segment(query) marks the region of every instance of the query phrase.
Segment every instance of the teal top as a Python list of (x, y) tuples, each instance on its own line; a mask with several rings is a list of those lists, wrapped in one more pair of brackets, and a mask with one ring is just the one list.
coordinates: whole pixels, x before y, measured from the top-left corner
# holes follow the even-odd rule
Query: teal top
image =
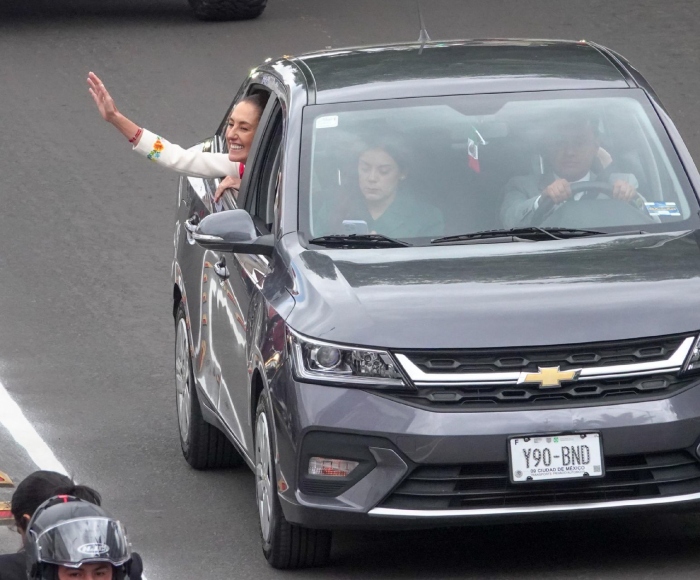
[(386, 209), (384, 213), (374, 221), (367, 210), (367, 220), (369, 231), (374, 231), (385, 236), (399, 238), (422, 237), (436, 237), (444, 234), (444, 223), (442, 213), (436, 208), (426, 203), (417, 200), (408, 194), (398, 195), (392, 204)]
[(376, 220), (372, 218), (363, 200), (346, 208), (337, 208), (334, 212), (327, 207), (321, 209), (318, 221), (314, 220), (321, 230), (314, 235), (341, 234), (345, 232), (342, 224), (343, 220), (361, 220), (367, 223), (368, 231), (395, 238), (428, 237), (435, 237), (444, 235), (444, 222), (442, 214), (437, 208), (406, 193), (399, 193), (391, 205)]

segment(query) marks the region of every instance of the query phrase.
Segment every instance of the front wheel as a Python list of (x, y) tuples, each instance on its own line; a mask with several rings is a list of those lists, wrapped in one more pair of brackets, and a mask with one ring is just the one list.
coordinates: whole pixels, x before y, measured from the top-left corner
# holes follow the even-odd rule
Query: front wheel
[(274, 460), (275, 455), (271, 421), (270, 405), (266, 393), (262, 392), (257, 407), (255, 437), (255, 463), (256, 501), (259, 514), (263, 552), (269, 564), (277, 569), (291, 569), (325, 565), (330, 555), (332, 533), (328, 530), (314, 530), (291, 524), (285, 519), (278, 496)]
[(252, 19), (261, 15), (265, 8), (267, 0), (188, 0), (191, 7), (196, 17), (202, 20), (219, 21)]

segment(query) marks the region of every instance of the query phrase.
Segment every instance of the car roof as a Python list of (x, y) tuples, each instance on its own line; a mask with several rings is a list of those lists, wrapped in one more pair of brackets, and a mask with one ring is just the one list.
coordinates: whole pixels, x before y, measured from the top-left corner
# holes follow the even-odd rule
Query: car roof
[(395, 98), (445, 95), (576, 89), (624, 88), (632, 86), (620, 63), (603, 48), (584, 41), (525, 40), (503, 39), (499, 40), (469, 40), (399, 44), (331, 50), (306, 54), (292, 59), (305, 73), (314, 102), (318, 104)]

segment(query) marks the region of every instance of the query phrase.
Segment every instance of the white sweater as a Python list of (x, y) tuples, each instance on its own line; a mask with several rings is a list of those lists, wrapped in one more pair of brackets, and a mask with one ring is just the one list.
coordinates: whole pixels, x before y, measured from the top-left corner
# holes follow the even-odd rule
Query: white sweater
[(139, 143), (133, 147), (134, 150), (157, 164), (187, 175), (203, 178), (221, 178), (228, 175), (239, 176), (239, 163), (230, 161), (227, 153), (213, 153), (181, 148), (178, 144), (173, 144), (144, 128)]

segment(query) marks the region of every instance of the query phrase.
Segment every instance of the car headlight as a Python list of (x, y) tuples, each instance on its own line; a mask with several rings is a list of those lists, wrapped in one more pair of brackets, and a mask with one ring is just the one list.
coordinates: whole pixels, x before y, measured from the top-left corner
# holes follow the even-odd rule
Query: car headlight
[(288, 338), (296, 375), (300, 380), (330, 384), (340, 384), (348, 386), (383, 388), (408, 388), (394, 358), (387, 352), (379, 350), (343, 346), (304, 337), (288, 329)]
[(700, 337), (696, 339), (683, 367), (682, 368), (682, 372), (695, 371), (700, 370)]

